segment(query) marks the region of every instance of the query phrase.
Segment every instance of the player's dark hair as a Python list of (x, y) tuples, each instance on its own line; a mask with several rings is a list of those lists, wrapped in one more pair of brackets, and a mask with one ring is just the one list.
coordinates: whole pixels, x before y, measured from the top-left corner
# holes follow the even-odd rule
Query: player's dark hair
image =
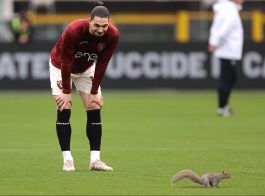
[(92, 0), (89, 2), (94, 4), (94, 6), (101, 6), (105, 4), (101, 1), (99, 0), (98, 0)]
[(94, 19), (95, 15), (97, 17), (104, 18), (108, 18), (110, 17), (109, 10), (104, 6), (97, 6), (91, 11), (90, 16), (91, 17), (89, 18)]

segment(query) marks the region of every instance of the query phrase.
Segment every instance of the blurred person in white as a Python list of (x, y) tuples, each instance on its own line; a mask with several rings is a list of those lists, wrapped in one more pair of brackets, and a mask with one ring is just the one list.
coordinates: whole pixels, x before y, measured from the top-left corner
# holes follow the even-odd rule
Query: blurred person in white
[(237, 79), (236, 64), (240, 61), (242, 57), (243, 43), (244, 35), (242, 22), (240, 17), (239, 12), (242, 8), (242, 4), (244, 3), (244, 0), (218, 0), (213, 6), (214, 16), (212, 25), (210, 31), (209, 44), (208, 48), (209, 52), (219, 59), (221, 64), (219, 81), (218, 88), (218, 104), (219, 104), (217, 112), (220, 116), (232, 116), (233, 112), (229, 104), (229, 99), (232, 89), (235, 84)]

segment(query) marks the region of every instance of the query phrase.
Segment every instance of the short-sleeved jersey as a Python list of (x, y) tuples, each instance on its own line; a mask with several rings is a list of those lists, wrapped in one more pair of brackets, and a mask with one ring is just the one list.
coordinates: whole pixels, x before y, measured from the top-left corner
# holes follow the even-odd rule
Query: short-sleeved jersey
[(107, 32), (103, 36), (99, 37), (92, 35), (89, 31), (89, 19), (80, 19), (72, 22), (68, 25), (66, 29), (61, 35), (59, 39), (53, 48), (51, 52), (51, 61), (53, 65), (61, 70), (62, 77), (63, 93), (71, 94), (71, 73), (81, 73), (85, 71), (95, 63), (96, 61), (94, 78), (92, 83), (91, 94), (97, 94), (99, 86), (105, 73), (108, 64), (116, 47), (117, 43), (119, 39), (119, 32), (117, 28), (111, 24), (109, 26)]

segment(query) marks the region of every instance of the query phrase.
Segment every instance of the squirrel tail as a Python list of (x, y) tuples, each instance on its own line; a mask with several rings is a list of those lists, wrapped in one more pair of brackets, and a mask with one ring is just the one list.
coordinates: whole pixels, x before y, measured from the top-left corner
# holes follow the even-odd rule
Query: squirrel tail
[(184, 170), (180, 172), (174, 176), (173, 177), (171, 183), (174, 184), (181, 180), (186, 178), (190, 180), (195, 183), (202, 184), (204, 184), (201, 181), (200, 176), (198, 176), (195, 172), (188, 170)]

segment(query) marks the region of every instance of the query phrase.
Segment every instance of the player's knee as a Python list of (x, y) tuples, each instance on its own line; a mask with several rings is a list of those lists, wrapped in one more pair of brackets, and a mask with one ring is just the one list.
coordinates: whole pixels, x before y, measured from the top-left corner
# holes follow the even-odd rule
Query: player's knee
[[(70, 106), (66, 105), (68, 106), (64, 106), (59, 109), (63, 110), (71, 110), (71, 106), (69, 105)], [(59, 110), (58, 106), (57, 107)]]
[(92, 103), (88, 105), (86, 109), (89, 110), (94, 110), (101, 109), (103, 105), (103, 102), (102, 105), (99, 104), (95, 102), (92, 102)]
[(66, 104), (62, 106), (61, 105), (60, 109), (57, 103), (57, 110), (71, 110), (71, 103), (67, 103), (69, 104)]

